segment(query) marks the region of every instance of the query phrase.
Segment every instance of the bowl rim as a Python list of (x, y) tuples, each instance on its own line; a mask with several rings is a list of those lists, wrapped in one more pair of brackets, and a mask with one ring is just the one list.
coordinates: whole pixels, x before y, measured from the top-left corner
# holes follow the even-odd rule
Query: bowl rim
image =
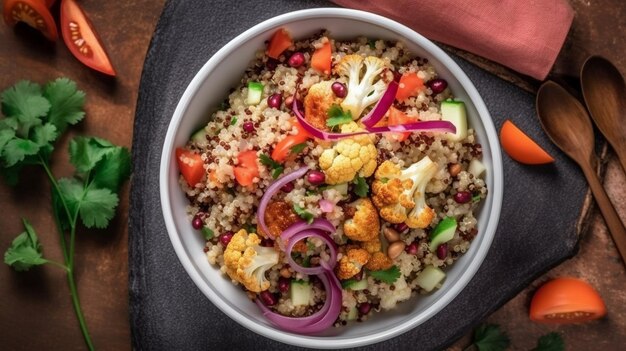
[[(312, 8), (285, 13), (260, 22), (237, 36), (217, 51), (202, 67), (195, 75), (180, 98), (168, 127), (162, 150), (159, 174), (161, 208), (168, 235), (180, 262), (194, 283), (211, 302), (224, 313), (239, 324), (260, 335), (288, 344), (304, 347), (334, 349), (363, 346), (383, 341), (404, 333), (427, 321), (446, 307), (467, 285), (482, 264), (492, 244), (500, 217), (503, 194), (503, 169), (500, 145), (494, 124), (483, 100), (472, 82), (458, 64), (440, 48), (429, 40), (413, 30), (395, 21), (382, 16), (363, 11), (343, 8)], [(194, 269), (194, 265), (187, 253), (179, 236), (174, 222), (169, 191), (169, 173), (174, 147), (174, 140), (184, 115), (197, 90), (216, 65), (242, 44), (273, 27), (312, 18), (338, 18), (358, 20), (387, 29), (418, 44), (452, 73), (463, 87), (478, 113), (479, 118), (483, 125), (491, 151), (492, 160), (493, 182), (490, 191), (492, 198), (491, 214), (483, 233), (482, 241), (472, 261), (467, 265), (449, 290), (426, 308), (423, 312), (391, 328), (360, 337), (344, 338), (301, 335), (278, 330), (268, 325), (263, 325), (241, 315), (228, 304), (217, 303), (222, 300), (205, 283), (200, 272)]]

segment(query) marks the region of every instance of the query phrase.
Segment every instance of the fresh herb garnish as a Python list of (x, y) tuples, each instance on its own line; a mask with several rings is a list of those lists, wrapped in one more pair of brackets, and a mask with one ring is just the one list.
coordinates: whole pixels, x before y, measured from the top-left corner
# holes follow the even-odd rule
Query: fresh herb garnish
[(472, 202), (479, 202), (481, 198), (480, 194), (479, 194), (472, 196)]
[(43, 168), (52, 186), (52, 209), (61, 242), (61, 249), (64, 260), (63, 264), (42, 258), (42, 250), (33, 227), (24, 219), (25, 232), (17, 236), (5, 254), (5, 263), (20, 271), (39, 265), (50, 263), (60, 267), (66, 272), (74, 308), (88, 349), (94, 349), (80, 306), (74, 274), (75, 238), (79, 220), (87, 228), (106, 228), (113, 217), (119, 201), (117, 193), (122, 183), (130, 176), (130, 156), (128, 150), (98, 138), (76, 137), (70, 141), (69, 154), (70, 163), (76, 168), (75, 174), (67, 178), (56, 179), (53, 175), (49, 163), (55, 142), (67, 128), (83, 119), (85, 94), (77, 88), (75, 83), (66, 78), (60, 78), (48, 83), (43, 89), (36, 83), (21, 81), (6, 90), (0, 95), (4, 118), (0, 118), (0, 170), (9, 184), (17, 184), (23, 166), (35, 165)]
[(354, 188), (354, 192), (360, 197), (366, 197), (369, 191), (369, 186), (363, 177), (358, 176), (353, 180)]
[(308, 196), (318, 195), (319, 194), (318, 191), (310, 189), (308, 189), (305, 191), (305, 195)]
[(294, 203), (293, 208), (296, 214), (299, 216), (309, 224), (311, 224), (312, 223), (314, 219), (314, 215), (303, 208), (296, 204), (295, 205)]
[(238, 120), (236, 116), (233, 116), (231, 120), (230, 125), (232, 126), (236, 124)]
[(375, 49), (375, 45), (376, 41), (373, 39), (369, 39), (368, 42), (368, 46), (371, 47), (369, 48), (373, 50)]
[(243, 225), (243, 229), (245, 229), (247, 233), (256, 233), (256, 225), (249, 223), (247, 223)]
[(386, 184), (389, 180), (389, 178), (384, 177), (380, 179), (381, 183)]
[(350, 279), (346, 280), (341, 280), (341, 285), (343, 289), (348, 289), (359, 281), (355, 280), (357, 279)]
[(531, 351), (565, 351), (565, 345), (561, 335), (556, 332), (552, 332), (539, 338), (538, 342), (537, 347)]
[(284, 167), (279, 163), (275, 161), (268, 156), (262, 153), (259, 157), (260, 162), (264, 165), (272, 170), (271, 174), (272, 174), (273, 179), (275, 179), (279, 177), (283, 172), (284, 171)]
[(290, 153), (295, 155), (296, 154), (300, 153), (307, 145), (306, 143), (299, 143), (301, 144), (297, 144), (291, 147), (290, 152)]
[(368, 271), (368, 274), (373, 277), (373, 278), (388, 284), (392, 284), (399, 278), (401, 274), (399, 268), (395, 265), (390, 268), (386, 270)]
[(326, 125), (329, 127), (333, 127), (353, 121), (352, 120), (352, 116), (350, 111), (344, 112), (342, 108), (337, 104), (333, 104), (329, 109), (327, 113), (329, 118), (326, 121)]
[(473, 344), (464, 350), (469, 350), (473, 347), (477, 348), (480, 351), (504, 351), (510, 346), (510, 340), (506, 334), (502, 331), (498, 325), (488, 324), (484, 324), (475, 329), (473, 339)]
[(202, 233), (205, 239), (205, 240), (209, 240), (213, 238), (214, 236), (214, 231), (209, 228), (205, 226), (202, 229)]
[(310, 262), (311, 258), (310, 256), (305, 256), (303, 260), (301, 266), (303, 267), (307, 267), (305, 268), (311, 267), (311, 266)]

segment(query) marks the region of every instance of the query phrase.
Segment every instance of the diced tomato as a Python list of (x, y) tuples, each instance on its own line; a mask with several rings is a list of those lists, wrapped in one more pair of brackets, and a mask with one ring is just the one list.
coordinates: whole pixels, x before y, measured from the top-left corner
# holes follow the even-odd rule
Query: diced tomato
[(590, 284), (578, 279), (565, 277), (556, 278), (542, 285), (535, 293), (532, 299), (530, 307), (530, 319), (536, 322), (554, 324), (561, 324), (578, 323), (596, 319), (603, 317), (606, 313), (606, 307), (602, 299), (598, 293)]
[(291, 153), (292, 147), (298, 144), (305, 142), (312, 137), (297, 120), (294, 119), (292, 122), (293, 127), (296, 127), (297, 133), (293, 135), (289, 135), (281, 141), (277, 143), (273, 150), (271, 155), (272, 159), (277, 162), (281, 162), (285, 160)]
[(311, 58), (311, 67), (321, 73), (328, 75), (331, 71), (331, 59), (332, 61), (331, 55), (332, 53), (330, 39), (323, 44), (321, 48), (316, 49)]
[(403, 74), (400, 80), (398, 90), (396, 94), (396, 100), (401, 101), (406, 99), (412, 96), (416, 96), (424, 87), (424, 83), (422, 79), (418, 77), (416, 73), (412, 72)]
[[(415, 119), (408, 116), (403, 112), (399, 110), (392, 106), (388, 111), (388, 121), (387, 125), (391, 126), (400, 125), (408, 123), (415, 122)], [(391, 138), (400, 142), (406, 140), (410, 136), (411, 132), (400, 132), (396, 133), (388, 133), (387, 135)]]
[(186, 181), (190, 187), (194, 187), (196, 184), (200, 183), (206, 173), (204, 167), (204, 163), (200, 155), (195, 153), (192, 151), (182, 148), (177, 148), (175, 152), (178, 165), (180, 171)]
[(253, 184), (253, 179), (259, 176), (259, 169), (257, 161), (258, 158), (255, 150), (251, 150), (243, 152), (239, 153), (238, 158), (238, 166), (234, 167), (234, 172), (235, 178), (240, 185), (244, 186), (248, 186)]
[(23, 22), (32, 27), (38, 30), (48, 39), (55, 42), (57, 38), (57, 33), (56, 24), (46, 4), (43, 0), (4, 0), (3, 14), (5, 23), (10, 26), (14, 26), (18, 22)]
[(273, 35), (268, 45), (267, 54), (270, 58), (278, 59), (279, 56), (288, 48), (293, 45), (293, 41), (290, 35), (284, 28), (279, 28)]
[(69, 50), (77, 59), (90, 68), (114, 77), (116, 73), (106, 52), (98, 36), (91, 23), (75, 0), (62, 0), (60, 13), (61, 25), (61, 29), (64, 41)]

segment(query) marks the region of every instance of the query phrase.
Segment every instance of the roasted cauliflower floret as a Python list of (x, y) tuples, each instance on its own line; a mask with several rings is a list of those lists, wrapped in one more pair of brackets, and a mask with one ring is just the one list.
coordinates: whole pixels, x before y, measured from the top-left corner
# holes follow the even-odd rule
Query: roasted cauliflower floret
[(341, 103), (341, 99), (336, 96), (331, 88), (333, 81), (322, 81), (311, 86), (304, 100), (305, 118), (311, 125), (321, 130), (328, 130), (328, 126), (326, 124), (328, 117), (328, 112), (332, 105)]
[(391, 268), (393, 265), (393, 261), (387, 255), (382, 252), (378, 251), (373, 253), (372, 254), (370, 259), (365, 266), (365, 268), (372, 271), (381, 270), (385, 270)]
[[(377, 164), (376, 160), (378, 155), (377, 150), (370, 136), (365, 135), (363, 136), (356, 136), (342, 139), (335, 144), (332, 148), (325, 149), (319, 157), (319, 166), (324, 171), (326, 178), (326, 183), (332, 185), (352, 181), (358, 174), (362, 177), (368, 177), (372, 175), (376, 168)], [(341, 126), (342, 133), (347, 133), (357, 131), (358, 127), (354, 121)]]
[(370, 258), (370, 253), (363, 249), (357, 248), (351, 248), (343, 255), (338, 264), (336, 268), (336, 273), (338, 278), (342, 280), (351, 278), (360, 272), (367, 263)]
[(378, 238), (380, 229), (379, 217), (376, 209), (369, 198), (361, 198), (348, 205), (349, 206), (355, 208), (354, 216), (346, 220), (343, 226), (344, 234), (350, 239), (356, 241), (371, 241)]
[(389, 161), (385, 161), (379, 168), (375, 175), (375, 179), (372, 185), (373, 199), (374, 203), (379, 210), (380, 216), (391, 223), (405, 223), (411, 228), (426, 228), (434, 218), (435, 212), (426, 204), (425, 191), (427, 185), (438, 169), (436, 164), (427, 156), (404, 170), (400, 170), (398, 166)]
[[(344, 56), (342, 60), (336, 65), (335, 70), (337, 74), (348, 77), (348, 91), (347, 95), (341, 104), (344, 111), (350, 111), (354, 120), (358, 119), (365, 108), (379, 100), (386, 89), (387, 85), (380, 76), (385, 68), (385, 61), (379, 57), (369, 56), (364, 59), (361, 55), (354, 54)], [(363, 73), (363, 67), (365, 67), (365, 71)]]
[(243, 228), (234, 235), (224, 251), (224, 263), (226, 267), (226, 272), (230, 278), (243, 284), (249, 291), (258, 292), (269, 289), (270, 283), (265, 276), (265, 272), (279, 262), (279, 252), (273, 248), (260, 246), (261, 240), (259, 236), (253, 233), (249, 234)]

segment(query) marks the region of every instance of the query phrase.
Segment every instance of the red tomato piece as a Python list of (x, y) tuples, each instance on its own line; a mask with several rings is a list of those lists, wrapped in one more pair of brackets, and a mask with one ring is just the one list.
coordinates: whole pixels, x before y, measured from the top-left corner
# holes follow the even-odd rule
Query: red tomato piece
[(513, 123), (509, 120), (506, 120), (503, 125), (500, 131), (500, 140), (503, 150), (513, 159), (524, 164), (545, 164), (554, 162), (554, 158), (550, 155), (533, 140)]
[(277, 59), (280, 55), (283, 52), (292, 45), (293, 45), (293, 41), (290, 35), (284, 28), (279, 28), (273, 35), (269, 42), (267, 51), (267, 55), (272, 58)]
[(3, 10), (4, 20), (7, 25), (13, 26), (19, 22), (23, 22), (32, 27), (38, 30), (48, 39), (55, 42), (57, 38), (57, 33), (56, 24), (51, 14), (43, 0), (5, 0)]
[(292, 125), (297, 129), (297, 134), (289, 135), (285, 138), (276, 144), (271, 154), (271, 158), (277, 162), (282, 162), (291, 154), (291, 150), (294, 145), (300, 144), (305, 142), (312, 137), (297, 120), (293, 120)]
[[(387, 125), (392, 126), (400, 125), (416, 121), (415, 119), (408, 116), (403, 112), (397, 109), (392, 106), (388, 111), (388, 121)], [(411, 132), (401, 132), (397, 133), (389, 133), (388, 135), (395, 140), (399, 141), (403, 141), (409, 138)]]
[(606, 314), (606, 307), (602, 299), (596, 290), (589, 284), (581, 280), (574, 278), (563, 277), (551, 280), (540, 287), (533, 296), (530, 307), (530, 319), (536, 322), (554, 324), (566, 324), (583, 322), (600, 318)]
[(61, 21), (61, 29), (64, 41), (69, 50), (77, 59), (90, 68), (114, 77), (116, 73), (106, 52), (100, 40), (91, 23), (79, 5), (73, 0), (62, 0), (60, 17)]
[(204, 163), (200, 155), (195, 153), (192, 151), (182, 148), (177, 148), (175, 152), (178, 165), (180, 171), (186, 181), (190, 187), (194, 187), (196, 184), (200, 183), (204, 176), (206, 172), (204, 168)]
[(329, 75), (331, 71), (332, 51), (330, 40), (328, 40), (323, 44), (321, 48), (315, 50), (311, 58), (311, 67), (323, 74)]
[(235, 178), (240, 185), (244, 186), (248, 186), (253, 184), (254, 178), (259, 176), (259, 170), (257, 160), (258, 158), (255, 150), (251, 150), (243, 152), (239, 153), (238, 158), (238, 166), (234, 167), (234, 172)]
[(403, 74), (399, 82), (399, 86), (396, 95), (396, 100), (400, 101), (405, 100), (411, 96), (415, 96), (424, 88), (424, 84), (422, 79), (418, 77), (416, 73), (412, 72)]

